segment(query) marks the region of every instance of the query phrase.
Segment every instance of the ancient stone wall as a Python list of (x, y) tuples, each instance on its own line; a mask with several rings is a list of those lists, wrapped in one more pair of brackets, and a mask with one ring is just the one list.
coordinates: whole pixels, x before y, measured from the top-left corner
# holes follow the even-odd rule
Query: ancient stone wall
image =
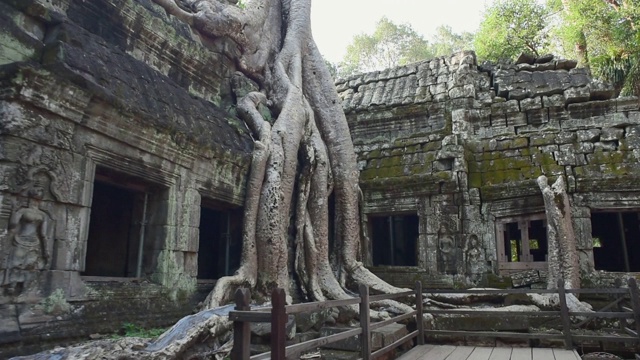
[[(198, 271), (198, 238), (201, 203), (212, 202), (227, 210), (243, 206), (245, 177), (249, 167), (252, 142), (243, 123), (226, 110), (233, 101), (229, 79), (236, 69), (232, 59), (237, 49), (233, 42), (200, 40), (187, 26), (167, 16), (164, 11), (147, 0), (50, 0), (7, 1), (0, 1), (0, 275), (0, 346), (6, 349), (27, 348), (41, 341), (77, 338), (98, 331), (117, 330), (126, 319), (140, 320), (140, 309), (146, 309), (144, 315), (152, 320), (154, 311), (165, 315), (143, 325), (166, 326), (193, 309)], [(92, 259), (110, 258), (100, 264), (122, 262), (123, 276), (133, 277), (130, 287), (114, 286), (110, 296), (96, 297), (92, 289), (107, 287), (88, 284), (114, 280), (103, 276), (82, 277), (106, 272), (87, 263), (90, 223), (99, 213), (96, 209), (117, 201), (113, 193), (131, 203), (131, 224), (120, 225), (121, 214), (103, 214), (102, 229), (123, 228), (124, 236), (133, 239), (121, 252), (110, 239), (96, 249)], [(49, 313), (41, 305), (54, 294), (71, 306), (61, 313)], [(105, 183), (110, 190), (101, 204), (94, 200), (94, 187)], [(65, 328), (57, 337), (50, 334), (52, 325)], [(135, 288), (139, 294), (117, 290)], [(90, 320), (98, 316), (103, 322)]]
[[(213, 283), (197, 281), (200, 246), (201, 211), (226, 211), (227, 232), (239, 223), (252, 144), (247, 128), (233, 115), (231, 82), (237, 46), (229, 41), (202, 39), (147, 0), (0, 0), (0, 329), (0, 357), (95, 333), (115, 331), (125, 322), (163, 327), (189, 311)], [(535, 180), (538, 175), (567, 180), (584, 279), (605, 278), (594, 271), (594, 243), (592, 224), (595, 213), (640, 211), (640, 118), (637, 98), (613, 98), (612, 88), (594, 80), (572, 61), (546, 57), (515, 65), (478, 65), (473, 52), (462, 53), (384, 71), (360, 75), (337, 82), (358, 155), (363, 195), (364, 263), (393, 284), (411, 286), (418, 278), (428, 286), (446, 287), (479, 284), (501, 286), (529, 284), (545, 276), (544, 248), (529, 253), (526, 228), (542, 229), (544, 206)], [(521, 254), (507, 253), (506, 230), (519, 230)], [(101, 248), (89, 247), (89, 237), (102, 238)], [(116, 275), (107, 275), (116, 261), (123, 271)], [(391, 243), (380, 243), (380, 235), (390, 236)], [(120, 238), (136, 239), (116, 246)]]
[(541, 261), (524, 264), (514, 264), (497, 244), (504, 224), (514, 222), (523, 226), (544, 218), (543, 201), (535, 180), (540, 175), (565, 177), (573, 205), (574, 225), (577, 234), (583, 272), (594, 273), (590, 212), (594, 209), (627, 210), (640, 208), (638, 129), (640, 118), (637, 98), (615, 98), (611, 87), (590, 77), (584, 69), (575, 68), (575, 61), (546, 57), (519, 64), (478, 66), (472, 51), (342, 80), (337, 83), (357, 147), (364, 198), (365, 219), (381, 214), (417, 213), (419, 217), (419, 237), (416, 250), (418, 261), (415, 267), (374, 266), (376, 272), (393, 283), (408, 285), (418, 278), (434, 285), (481, 283), (490, 284), (511, 283), (511, 279), (495, 277), (533, 268), (545, 277), (546, 263)]

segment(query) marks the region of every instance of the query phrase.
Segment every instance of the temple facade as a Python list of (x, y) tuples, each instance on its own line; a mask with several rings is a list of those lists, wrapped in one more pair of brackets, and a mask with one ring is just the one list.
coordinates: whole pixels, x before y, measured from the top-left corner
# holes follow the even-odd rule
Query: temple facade
[[(239, 46), (226, 39), (203, 39), (148, 0), (0, 0), (0, 323), (0, 357), (36, 351), (56, 343), (86, 339), (92, 334), (115, 332), (125, 323), (165, 327), (193, 310), (220, 277), (233, 273), (239, 264), (244, 189), (254, 143), (247, 128), (235, 115), (233, 83)], [(553, 180), (563, 176), (567, 184), (583, 284), (609, 284), (615, 276), (631, 276), (640, 271), (640, 117), (638, 98), (618, 98), (610, 86), (594, 80), (573, 61), (548, 56), (504, 65), (478, 64), (473, 51), (336, 81), (359, 159), (363, 232), (362, 261), (380, 277), (400, 287), (422, 279), (425, 287), (494, 286), (538, 286), (546, 276), (548, 247), (544, 204), (536, 179), (542, 174)]]

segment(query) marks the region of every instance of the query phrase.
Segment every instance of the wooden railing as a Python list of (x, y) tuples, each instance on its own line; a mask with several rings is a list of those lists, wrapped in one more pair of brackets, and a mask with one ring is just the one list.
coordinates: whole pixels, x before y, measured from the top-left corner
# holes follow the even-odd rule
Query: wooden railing
[[(534, 339), (563, 340), (566, 349), (573, 349), (575, 344), (583, 342), (598, 341), (602, 342), (629, 343), (636, 344), (633, 351), (637, 352), (640, 341), (640, 304), (638, 286), (636, 280), (632, 278), (628, 281), (628, 288), (584, 289), (564, 289), (564, 280), (559, 280), (557, 289), (515, 289), (493, 290), (484, 289), (472, 290), (425, 290), (429, 294), (443, 293), (450, 294), (558, 294), (560, 306), (559, 311), (492, 311), (451, 309), (441, 310), (425, 310), (425, 312), (438, 316), (446, 315), (499, 317), (504, 316), (520, 316), (530, 318), (543, 318), (560, 319), (559, 333), (541, 332), (475, 331), (453, 330), (441, 330), (433, 329), (424, 331), (427, 336), (448, 336), (465, 337)], [(567, 294), (603, 294), (617, 297), (612, 302), (598, 311), (592, 312), (583, 312), (571, 311), (567, 305)], [(618, 319), (619, 325), (618, 333), (596, 334), (584, 335), (577, 332), (575, 327), (579, 327), (596, 318), (605, 319)], [(572, 328), (572, 319), (586, 319), (578, 323)], [(626, 321), (631, 320), (632, 326)]]
[[(417, 337), (417, 344), (424, 344), (422, 287), (420, 282), (416, 282), (415, 291), (409, 291), (395, 294), (369, 295), (368, 286), (360, 285), (359, 290), (359, 296), (347, 299), (286, 305), (285, 300), (285, 293), (283, 289), (275, 289), (272, 293), (272, 308), (250, 309), (250, 292), (246, 289), (239, 289), (236, 293), (236, 308), (229, 313), (230, 320), (234, 320), (234, 344), (231, 356), (232, 360), (286, 359), (303, 352), (352, 337), (360, 335), (361, 355), (363, 360), (375, 359), (409, 341)], [(354, 305), (359, 304), (360, 327), (296, 344), (285, 346), (286, 334), (286, 326), (288, 315), (300, 313), (314, 312), (329, 308)], [(371, 302), (401, 298), (415, 295), (416, 309), (408, 313), (377, 322), (371, 323), (369, 306)], [(389, 345), (372, 352), (371, 345), (371, 332), (381, 327), (411, 318), (416, 317), (417, 329)], [(271, 351), (253, 356), (250, 355), (250, 322), (271, 322)]]
[[(618, 288), (590, 289), (564, 289), (564, 280), (558, 280), (558, 289), (500, 289), (454, 290), (449, 289), (425, 290), (427, 294), (494, 294), (498, 295), (519, 294), (558, 294), (560, 309), (555, 311), (500, 311), (447, 309), (423, 311), (423, 298), (421, 282), (416, 282), (416, 290), (396, 294), (370, 295), (367, 286), (360, 285), (358, 297), (347, 299), (286, 305), (284, 289), (275, 289), (272, 294), (272, 307), (250, 310), (250, 291), (240, 288), (236, 293), (236, 308), (228, 315), (234, 322), (234, 344), (231, 356), (232, 360), (286, 359), (312, 349), (352, 337), (361, 335), (361, 357), (365, 360), (374, 359), (417, 337), (416, 343), (420, 345), (424, 344), (425, 336), (449, 336), (464, 337), (562, 340), (566, 349), (573, 349), (577, 343), (593, 341), (635, 344), (635, 352), (639, 352), (640, 338), (640, 297), (636, 280), (632, 278), (628, 282), (628, 288), (622, 288), (618, 282)], [(550, 318), (560, 320), (559, 333), (541, 332), (477, 331), (424, 329), (422, 318), (426, 312), (436, 316), (447, 315), (500, 317), (498, 316), (520, 316), (530, 318)], [(333, 307), (349, 306), (359, 304), (360, 326), (346, 331), (296, 344), (285, 346), (287, 316), (298, 313), (313, 312)], [(405, 297), (415, 295), (416, 310), (382, 321), (372, 323), (369, 314), (369, 306), (371, 302)], [(414, 317), (417, 325), (416, 330), (387, 346), (373, 352), (371, 348), (371, 331), (387, 325)], [(567, 304), (567, 294), (593, 294), (613, 296), (617, 298), (597, 312), (578, 312), (570, 310)], [(271, 352), (250, 356), (250, 322), (271, 322)], [(619, 334), (609, 334), (587, 335), (577, 333), (575, 329), (596, 318), (619, 320)], [(586, 319), (572, 327), (572, 319)]]

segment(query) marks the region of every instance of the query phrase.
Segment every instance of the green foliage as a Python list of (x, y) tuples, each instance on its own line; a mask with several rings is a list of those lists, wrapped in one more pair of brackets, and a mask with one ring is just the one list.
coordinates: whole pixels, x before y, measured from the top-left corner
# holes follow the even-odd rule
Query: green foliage
[(338, 65), (329, 61), (323, 56), (323, 59), (327, 68), (328, 69), (330, 74), (334, 80), (338, 77)]
[(546, 49), (549, 43), (549, 36), (546, 27), (546, 22), (550, 14), (550, 10), (534, 0), (498, 0), (486, 10), (479, 30), (474, 39), (475, 49), (479, 58), (483, 60), (499, 61), (505, 59), (513, 59), (523, 52), (539, 55)]
[(339, 76), (346, 76), (357, 73), (379, 70), (406, 64), (434, 57), (428, 42), (409, 25), (397, 25), (384, 16), (377, 24), (373, 34), (360, 34), (355, 36), (352, 42), (347, 48), (347, 52), (339, 68)]
[(150, 338), (154, 338), (159, 336), (164, 333), (167, 329), (160, 328), (156, 328), (146, 329), (135, 324), (126, 322), (128, 323), (123, 323), (120, 335), (124, 337), (131, 337)]
[(582, 58), (583, 65), (590, 67), (594, 75), (612, 83), (623, 94), (640, 94), (640, 70), (638, 66), (640, 47), (640, 33), (637, 28), (640, 23), (640, 4), (635, 0), (563, 0), (563, 20), (558, 32), (560, 38), (565, 44), (568, 57)]
[[(337, 76), (343, 77), (359, 73), (399, 66), (435, 57), (448, 55), (463, 50), (473, 49), (473, 33), (465, 32), (459, 34), (454, 32), (450, 26), (439, 26), (433, 39), (429, 41), (419, 34), (409, 25), (397, 25), (384, 16), (377, 24), (373, 34), (360, 34), (355, 36), (347, 48), (347, 52), (341, 63), (336, 67)], [(330, 71), (336, 65), (329, 65)]]
[(57, 315), (67, 313), (71, 310), (71, 306), (66, 300), (65, 294), (62, 289), (57, 289), (51, 293), (51, 295), (44, 299), (39, 304), (43, 310), (46, 314)]
[(470, 50), (474, 48), (474, 34), (468, 32), (464, 32), (460, 34), (454, 33), (452, 28), (447, 25), (442, 25), (436, 28), (436, 33), (432, 39), (431, 44), (432, 42), (431, 48), (433, 53), (436, 57), (448, 55), (457, 52), (465, 50)]

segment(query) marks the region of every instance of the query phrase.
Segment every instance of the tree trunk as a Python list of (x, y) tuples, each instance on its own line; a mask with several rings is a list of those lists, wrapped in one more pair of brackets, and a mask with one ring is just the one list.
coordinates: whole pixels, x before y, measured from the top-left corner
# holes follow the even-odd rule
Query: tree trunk
[[(579, 66), (589, 68), (588, 52), (586, 36), (582, 28), (577, 30), (579, 32), (577, 41), (574, 45), (574, 50), (578, 59)], [(570, 14), (571, 10), (571, 0), (562, 0), (563, 9), (566, 15)]]
[(577, 245), (572, 222), (571, 209), (563, 176), (559, 177), (553, 185), (549, 186), (546, 176), (541, 176), (536, 180), (542, 192), (545, 205), (545, 212), (547, 217), (548, 265), (548, 270), (547, 287), (550, 289), (556, 289), (558, 279), (564, 279), (565, 284), (565, 288), (574, 289), (580, 288), (579, 261), (577, 250)]
[[(256, 139), (246, 191), (243, 227), (243, 247), (240, 268), (235, 275), (219, 279), (206, 301), (202, 312), (182, 320), (143, 350), (134, 350), (142, 346), (134, 342), (69, 349), (66, 354), (87, 354), (102, 358), (174, 358), (182, 356), (210, 333), (221, 337), (231, 328), (227, 317), (209, 309), (230, 302), (236, 289), (241, 286), (250, 288), (257, 297), (268, 298), (273, 288), (278, 287), (285, 289), (289, 303), (293, 271), (298, 275), (300, 291), (310, 300), (340, 299), (350, 297), (345, 288), (347, 281), (364, 284), (379, 292), (393, 293), (407, 290), (389, 285), (370, 272), (358, 260), (360, 256), (359, 175), (355, 152), (344, 112), (332, 79), (311, 35), (310, 22), (311, 0), (248, 0), (245, 11), (222, 0), (180, 0), (181, 8), (172, 0), (153, 0), (170, 14), (190, 25), (204, 37), (229, 37), (241, 47), (243, 55), (236, 61), (245, 83), (256, 82), (253, 90), (236, 92), (238, 114), (247, 124)], [(337, 236), (335, 249), (330, 249), (328, 239), (329, 217), (328, 198), (334, 192)], [(295, 238), (295, 266), (289, 269), (289, 238)], [(328, 255), (332, 250), (339, 255), (340, 269), (331, 268)], [(269, 107), (274, 123), (267, 122), (258, 110)], [(396, 309), (411, 311), (409, 307), (394, 303)], [(383, 317), (385, 313), (372, 312), (372, 316)], [(346, 278), (337, 278), (336, 273), (346, 274)]]

